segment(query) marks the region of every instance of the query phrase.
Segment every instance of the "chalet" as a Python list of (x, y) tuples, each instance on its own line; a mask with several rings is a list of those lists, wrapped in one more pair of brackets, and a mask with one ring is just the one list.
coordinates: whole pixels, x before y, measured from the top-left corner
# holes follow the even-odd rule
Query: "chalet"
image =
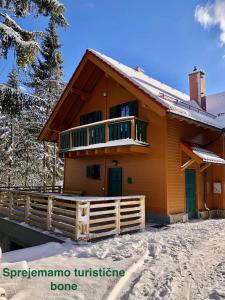
[(81, 191), (84, 196), (97, 196), (106, 197), (138, 195), (146, 195), (146, 217), (155, 221), (169, 223), (194, 218), (211, 210), (218, 210), (222, 212), (225, 208), (225, 143), (224, 134), (225, 120), (223, 115), (216, 115), (207, 111), (207, 99), (205, 91), (205, 75), (204, 71), (196, 69), (189, 74), (190, 95), (185, 94), (146, 75), (141, 68), (134, 69), (126, 66), (109, 57), (88, 48), (82, 59), (50, 116), (39, 136), (39, 140), (59, 143), (59, 155), (64, 158), (64, 192)]

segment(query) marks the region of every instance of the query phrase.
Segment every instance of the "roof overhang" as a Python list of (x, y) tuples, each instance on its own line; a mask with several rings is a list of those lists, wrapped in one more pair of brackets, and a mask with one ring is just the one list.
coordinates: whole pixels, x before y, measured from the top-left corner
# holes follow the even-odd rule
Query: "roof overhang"
[(221, 132), (222, 130), (219, 128), (209, 124), (204, 123), (200, 121), (196, 121), (196, 120), (189, 118), (191, 117), (187, 117), (180, 115), (179, 115), (173, 112), (168, 111), (167, 114), (170, 118), (173, 118), (178, 120), (188, 122), (186, 123), (192, 124), (196, 126), (206, 128), (204, 129), (209, 129), (213, 131)]
[(225, 165), (225, 160), (217, 155), (217, 154), (209, 150), (194, 144), (184, 143), (186, 142), (181, 142), (180, 146), (181, 146), (182, 151), (187, 154), (188, 157), (190, 157), (190, 160), (181, 167), (183, 171), (184, 170), (188, 167), (194, 163), (196, 163), (200, 165), (204, 165), (201, 170), (205, 170), (206, 168), (212, 164), (223, 165)]

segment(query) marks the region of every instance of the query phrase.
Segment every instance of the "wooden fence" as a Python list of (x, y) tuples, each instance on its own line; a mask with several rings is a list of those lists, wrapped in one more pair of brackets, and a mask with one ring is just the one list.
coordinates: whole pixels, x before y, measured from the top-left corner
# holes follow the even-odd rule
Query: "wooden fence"
[(76, 240), (89, 240), (112, 235), (117, 235), (122, 233), (145, 229), (145, 196), (139, 196), (111, 197), (104, 198), (63, 196), (64, 195), (54, 195), (54, 197), (49, 194), (34, 193), (23, 191), (0, 191), (0, 215), (16, 221), (23, 222), (29, 225), (46, 230), (60, 236), (67, 237)]
[(34, 186), (30, 187), (20, 186), (0, 186), (0, 193), (3, 190), (14, 190), (23, 191), (38, 192), (43, 193), (47, 192), (58, 193), (62, 193), (62, 187), (60, 186)]

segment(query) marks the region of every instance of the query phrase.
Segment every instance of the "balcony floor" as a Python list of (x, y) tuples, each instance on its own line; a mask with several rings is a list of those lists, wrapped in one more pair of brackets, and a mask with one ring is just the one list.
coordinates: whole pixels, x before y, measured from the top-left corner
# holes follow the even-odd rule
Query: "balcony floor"
[(139, 153), (149, 153), (149, 144), (138, 141), (137, 141), (130, 139), (122, 139), (124, 140), (119, 140), (111, 141), (104, 143), (95, 144), (86, 146), (77, 147), (71, 148), (68, 150), (60, 153), (61, 158), (62, 157), (69, 157), (74, 158), (72, 157), (89, 156), (94, 156), (99, 155), (108, 154)]

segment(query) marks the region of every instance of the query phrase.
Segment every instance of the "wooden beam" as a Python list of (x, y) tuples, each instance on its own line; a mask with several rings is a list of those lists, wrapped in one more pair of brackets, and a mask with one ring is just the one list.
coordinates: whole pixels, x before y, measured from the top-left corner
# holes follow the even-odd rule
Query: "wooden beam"
[(118, 147), (111, 147), (107, 148), (104, 148), (105, 154), (114, 154), (118, 151), (117, 150), (116, 148)]
[(196, 162), (200, 164), (203, 163), (203, 160), (197, 155), (192, 151), (192, 149), (183, 143), (181, 143), (180, 146), (181, 146), (181, 150), (185, 153), (190, 157), (196, 161)]
[(71, 88), (70, 92), (73, 94), (75, 94), (81, 96), (82, 101), (83, 100), (86, 100), (89, 96), (90, 94), (83, 91), (79, 89), (75, 88)]
[(192, 164), (196, 162), (193, 158), (191, 159), (185, 163), (185, 164), (181, 166), (181, 171), (183, 171), (192, 165)]
[(207, 169), (207, 168), (211, 166), (211, 163), (207, 163), (200, 168), (200, 172), (202, 172)]
[(130, 146), (118, 146), (117, 149), (117, 153), (129, 153), (130, 151)]
[(94, 150), (95, 155), (100, 155), (104, 154), (104, 148), (99, 148)]
[(142, 154), (141, 153), (145, 154), (149, 154), (150, 150), (151, 149), (147, 146), (143, 146), (133, 145), (134, 146), (130, 146), (130, 151), (133, 152), (138, 153)]

